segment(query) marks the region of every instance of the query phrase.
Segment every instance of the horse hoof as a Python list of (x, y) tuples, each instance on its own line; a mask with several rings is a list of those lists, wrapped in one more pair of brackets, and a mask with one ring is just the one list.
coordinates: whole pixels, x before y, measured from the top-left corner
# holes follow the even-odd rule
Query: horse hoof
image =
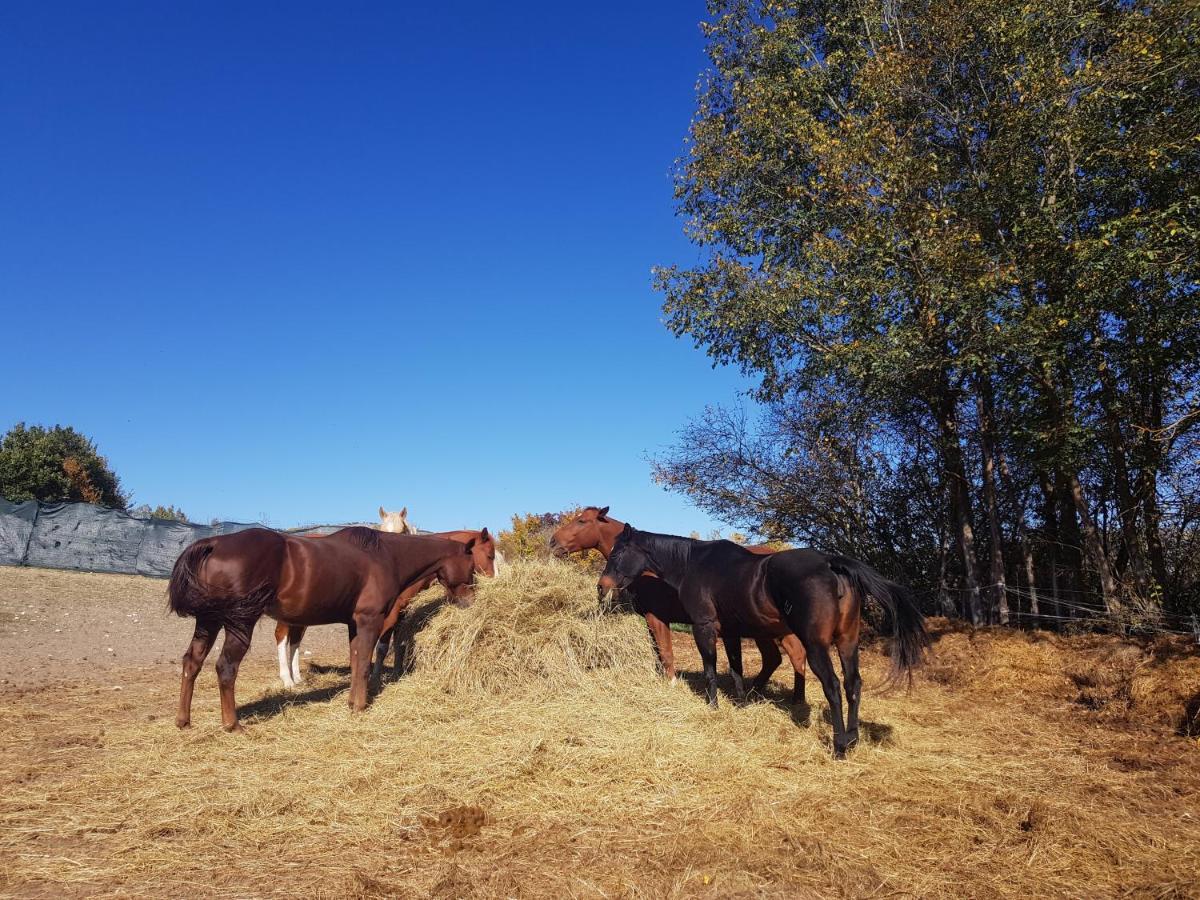
[(191, 727), (190, 719), (177, 719), (175, 725), (180, 729), (185, 729)]
[(243, 726), (239, 722), (232, 725), (222, 725), (223, 729), (226, 733), (235, 734), (242, 734), (245, 730)]

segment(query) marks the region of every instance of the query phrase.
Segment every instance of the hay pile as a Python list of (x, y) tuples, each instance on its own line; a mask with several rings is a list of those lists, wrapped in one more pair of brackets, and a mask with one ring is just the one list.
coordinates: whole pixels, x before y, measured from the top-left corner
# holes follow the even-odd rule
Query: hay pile
[(450, 694), (479, 694), (509, 695), (530, 692), (542, 694), (581, 686), (602, 673), (608, 677), (651, 676), (657, 667), (644, 623), (637, 616), (604, 614), (598, 607), (595, 577), (557, 561), (531, 561), (514, 565), (504, 578), (480, 579), (474, 604), (464, 609), (444, 601), (436, 588), (416, 598), (401, 629), (408, 656), (406, 669)]
[(925, 676), (953, 689), (958, 695), (974, 694), (985, 700), (999, 693), (1038, 697), (1052, 709), (1086, 711), (1090, 720), (1118, 726), (1143, 726), (1183, 736), (1200, 737), (1200, 648), (1186, 636), (1164, 635), (1148, 638), (1127, 638), (1103, 634), (1062, 635), (1043, 631), (1017, 631), (999, 628), (973, 629), (961, 623), (940, 619), (933, 621), (937, 651), (931, 660)]
[[(638, 620), (595, 617), (595, 584), (558, 568), (514, 566), (511, 581), (485, 584), (474, 607), (461, 611), (424, 595), (414, 607), (410, 674), (385, 686), (365, 714), (347, 711), (344, 653), (321, 658), (301, 692), (280, 691), (270, 648), (253, 650), (239, 683), (246, 735), (221, 733), (211, 664), (197, 686), (194, 730), (181, 733), (172, 724), (177, 681), (126, 682), (122, 691), (80, 683), (5, 697), (0, 713), (0, 892), (15, 895), (395, 896), (764, 897), (951, 896), (1188, 896), (1200, 893), (1200, 746), (1162, 729), (1114, 729), (1031, 673), (1023, 686), (1003, 634), (974, 646), (943, 628), (961, 680), (934, 665), (910, 693), (864, 696), (864, 742), (845, 763), (832, 761), (823, 701), (810, 683), (811, 713), (794, 721), (785, 703), (791, 674), (783, 671), (769, 701), (737, 710), (725, 695), (714, 713), (697, 694), (699, 665), (686, 635), (675, 635), (684, 680), (670, 687), (653, 672), (653, 653)], [(866, 683), (883, 678), (888, 660), (873, 648), (863, 654)]]

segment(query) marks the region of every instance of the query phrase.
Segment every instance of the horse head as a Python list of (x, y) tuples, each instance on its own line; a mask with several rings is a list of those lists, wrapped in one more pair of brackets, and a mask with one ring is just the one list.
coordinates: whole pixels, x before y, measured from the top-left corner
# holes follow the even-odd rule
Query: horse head
[(470, 606), (474, 597), (477, 564), (474, 553), (478, 541), (474, 539), (462, 546), (462, 551), (449, 554), (442, 561), (437, 574), (438, 581), (442, 584), (451, 600), (460, 607)]
[(560, 558), (575, 552), (606, 548), (611, 544), (615, 521), (608, 518), (608, 506), (601, 508), (589, 506), (569, 521), (560, 526), (551, 536), (549, 546), (553, 554)]
[(478, 537), (469, 543), (470, 550), (474, 564), (476, 573), (492, 577), (496, 575), (496, 551), (495, 540), (485, 526), (480, 532)]
[(639, 576), (648, 571), (658, 574), (651, 556), (638, 540), (639, 533), (626, 523), (610, 553), (604, 570), (598, 581), (598, 593), (601, 598), (611, 590), (619, 594), (625, 591)]
[(407, 521), (407, 507), (402, 508), (399, 512), (388, 512), (380, 505), (379, 514), (381, 523), (379, 529), (385, 532), (404, 534), (416, 534), (416, 529)]

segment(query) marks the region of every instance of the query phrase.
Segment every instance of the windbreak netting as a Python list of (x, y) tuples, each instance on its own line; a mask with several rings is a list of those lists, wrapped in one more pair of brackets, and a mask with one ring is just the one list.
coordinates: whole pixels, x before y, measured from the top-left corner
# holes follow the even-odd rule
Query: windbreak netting
[(0, 498), (0, 564), (30, 566), (167, 577), (181, 551), (195, 540), (214, 535), (230, 533), (255, 526), (243, 523), (221, 522), (210, 525), (200, 525), (163, 519), (137, 517), (126, 512), (83, 503), (41, 503), (34, 501), (15, 503)]

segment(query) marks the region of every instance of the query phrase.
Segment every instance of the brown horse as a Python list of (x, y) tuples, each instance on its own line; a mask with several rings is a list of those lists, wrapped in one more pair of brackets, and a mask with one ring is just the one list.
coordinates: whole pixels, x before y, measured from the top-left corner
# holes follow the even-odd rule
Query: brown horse
[(353, 710), (363, 710), (367, 701), (370, 657), (385, 620), (405, 590), (430, 577), (439, 579), (456, 599), (469, 599), (473, 592), (474, 568), (471, 546), (439, 538), (386, 534), (369, 528), (352, 527), (320, 540), (293, 537), (259, 528), (203, 539), (190, 545), (176, 561), (169, 584), (169, 608), (178, 615), (196, 618), (195, 633), (184, 656), (177, 726), (190, 726), (194, 683), (219, 631), (225, 629), (224, 645), (217, 663), (223, 726), (227, 731), (240, 730), (234, 691), (239, 664), (248, 650), (256, 622), (264, 614), (296, 625), (346, 624), (350, 637), (351, 686), (348, 699)]
[[(302, 684), (299, 646), (307, 629), (301, 625), (290, 625), (280, 620), (275, 627), (275, 638), (280, 669), (280, 678), (286, 688), (293, 688)], [(410, 601), (434, 582), (435, 577), (431, 577), (406, 589), (385, 620), (376, 651), (376, 657), (371, 676), (376, 679), (381, 672), (392, 638), (396, 643), (395, 668), (397, 675), (402, 664), (400, 643), (401, 637), (395, 626)], [(461, 530), (422, 534), (422, 536), (444, 538), (470, 546), (476, 573), (492, 577), (495, 573), (495, 541), (485, 526), (481, 531)], [(326, 539), (341, 534), (346, 528), (329, 535), (307, 535), (308, 539)], [(397, 534), (415, 534), (405, 518), (404, 527), (409, 531), (396, 531)], [(397, 514), (392, 512), (385, 515), (404, 517), (406, 509)], [(389, 528), (383, 527), (380, 531), (389, 532)]]
[[(922, 616), (909, 591), (858, 560), (808, 549), (784, 551), (773, 555), (757, 555), (730, 541), (705, 541), (637, 531), (626, 525), (612, 550), (597, 586), (601, 593), (624, 589), (647, 569), (677, 589), (680, 601), (693, 623), (693, 635), (703, 661), (708, 703), (716, 707), (716, 642), (721, 638), (729, 658), (737, 697), (743, 699), (740, 640), (744, 637), (778, 638), (789, 631), (798, 636), (806, 648), (808, 661), (821, 683), (830, 709), (835, 757), (841, 757), (858, 740), (858, 715), (861, 687), (858, 655), (862, 605), (867, 595), (873, 596), (888, 612), (892, 621), (892, 678), (908, 674), (919, 663), (928, 640)], [(843, 722), (842, 689), (831, 662), (831, 648), (836, 648), (841, 661), (849, 716)]]
[[(648, 572), (637, 577), (628, 589), (632, 597), (635, 611), (644, 617), (655, 643), (666, 677), (675, 679), (672, 634), (669, 626), (673, 623), (692, 624), (688, 614), (680, 602), (678, 591), (652, 573)], [(595, 549), (608, 559), (625, 523), (608, 515), (609, 507), (590, 506), (583, 509), (575, 518), (559, 527), (550, 538), (550, 549), (559, 557), (570, 553)], [(805, 651), (802, 643), (794, 634), (787, 632), (778, 639), (794, 668), (793, 705), (803, 704), (805, 697)], [(751, 686), (752, 690), (761, 691), (781, 662), (781, 655), (775, 641), (769, 638), (755, 639), (762, 659), (762, 669)], [(746, 547), (753, 554), (766, 555), (776, 552), (773, 548), (762, 546)]]

